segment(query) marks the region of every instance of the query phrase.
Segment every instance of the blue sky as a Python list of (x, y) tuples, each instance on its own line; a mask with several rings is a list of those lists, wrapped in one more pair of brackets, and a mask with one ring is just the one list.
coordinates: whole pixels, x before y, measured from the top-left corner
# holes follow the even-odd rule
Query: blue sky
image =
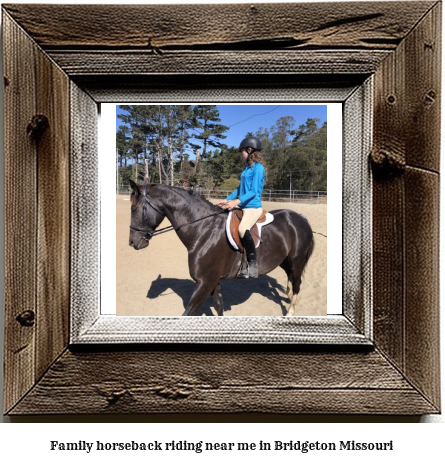
[[(327, 105), (287, 105), (273, 103), (275, 104), (259, 105), (240, 104), (236, 105), (217, 105), (220, 113), (221, 123), (230, 127), (229, 131), (224, 134), (228, 137), (221, 142), (228, 145), (237, 147), (241, 141), (249, 131), (255, 133), (260, 127), (270, 129), (280, 117), (291, 116), (296, 120), (295, 127), (296, 128), (305, 123), (308, 118), (316, 118), (320, 119), (320, 125), (327, 121)], [(122, 122), (117, 116), (116, 120), (116, 131)], [(117, 115), (122, 112), (117, 107)]]

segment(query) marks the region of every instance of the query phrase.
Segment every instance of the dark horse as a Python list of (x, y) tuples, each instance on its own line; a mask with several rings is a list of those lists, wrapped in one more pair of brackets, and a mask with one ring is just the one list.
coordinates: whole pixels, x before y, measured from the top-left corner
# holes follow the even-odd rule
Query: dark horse
[[(232, 249), (226, 237), (225, 224), (227, 217), (224, 210), (210, 203), (202, 197), (179, 188), (156, 184), (144, 184), (141, 188), (131, 181), (132, 192), (131, 197), (131, 221), (129, 245), (138, 250), (147, 247), (151, 238), (156, 234), (155, 230), (166, 217), (187, 249), (190, 275), (197, 284), (183, 316), (194, 316), (211, 293), (218, 316), (223, 316), (223, 304), (220, 284), (220, 280), (233, 276), (233, 267), (239, 253)], [(306, 218), (293, 211), (284, 209), (271, 211), (274, 216), (274, 221), (262, 229), (262, 243), (258, 250), (258, 259), (259, 274), (264, 275), (281, 265), (288, 277), (287, 293), (291, 302), (287, 315), (294, 315), (297, 298), (300, 289), (302, 273), (311, 255), (314, 244), (312, 230)]]

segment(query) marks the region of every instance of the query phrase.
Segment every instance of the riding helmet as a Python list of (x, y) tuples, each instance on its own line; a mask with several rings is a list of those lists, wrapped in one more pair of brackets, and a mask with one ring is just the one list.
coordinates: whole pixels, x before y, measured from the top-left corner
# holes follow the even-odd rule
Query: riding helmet
[(262, 147), (261, 142), (258, 138), (253, 136), (249, 136), (242, 140), (239, 147), (239, 151), (248, 147), (250, 147), (258, 151), (260, 151)]

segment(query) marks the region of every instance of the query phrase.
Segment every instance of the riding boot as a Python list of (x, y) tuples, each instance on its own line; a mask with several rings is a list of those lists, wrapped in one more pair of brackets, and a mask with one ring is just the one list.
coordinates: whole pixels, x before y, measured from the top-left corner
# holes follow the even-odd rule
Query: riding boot
[(243, 278), (258, 278), (258, 267), (256, 255), (256, 250), (254, 241), (250, 233), (250, 230), (247, 230), (242, 238), (242, 242), (245, 248), (247, 257), (247, 270), (244, 270), (239, 273), (238, 277)]

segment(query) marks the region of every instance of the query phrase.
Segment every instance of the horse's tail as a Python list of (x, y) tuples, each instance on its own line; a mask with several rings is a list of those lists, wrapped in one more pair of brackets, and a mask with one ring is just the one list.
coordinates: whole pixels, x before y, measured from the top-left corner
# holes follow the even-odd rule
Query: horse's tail
[(308, 262), (313, 252), (315, 244), (313, 231), (311, 229), (311, 238), (310, 242), (306, 251), (306, 255), (304, 265), (303, 263), (302, 275)]

